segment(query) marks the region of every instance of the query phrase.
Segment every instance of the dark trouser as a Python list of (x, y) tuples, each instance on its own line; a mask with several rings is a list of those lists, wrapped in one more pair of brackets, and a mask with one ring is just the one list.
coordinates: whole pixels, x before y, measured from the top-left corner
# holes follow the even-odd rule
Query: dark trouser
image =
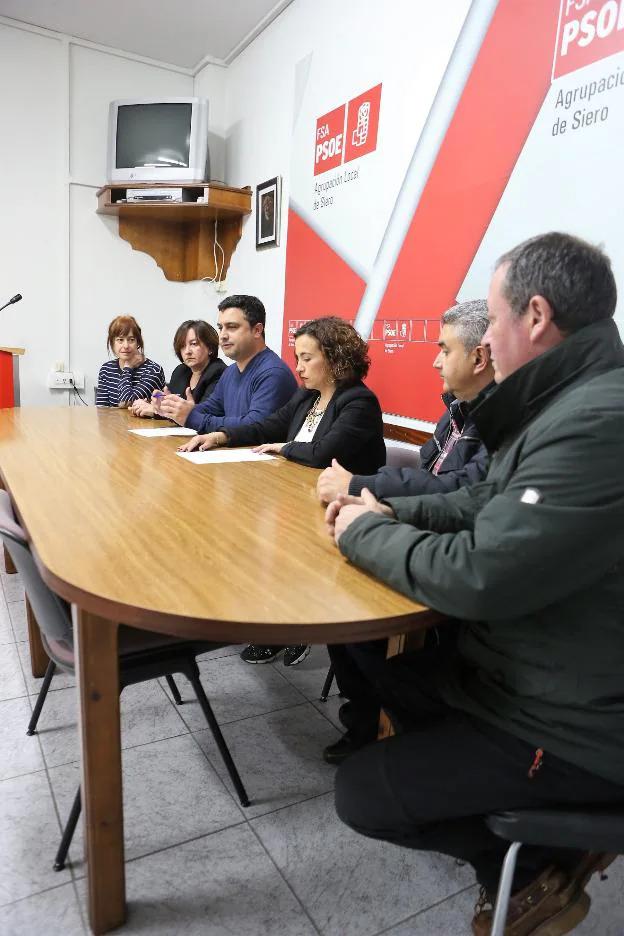
[(378, 678), (386, 664), (387, 640), (383, 639), (352, 644), (328, 645), (328, 651), (340, 693), (349, 700), (353, 714), (354, 728), (352, 734), (366, 740), (375, 740), (380, 712), (380, 702), (375, 687)]
[[(349, 734), (364, 740), (375, 740), (377, 733), (381, 704), (379, 690), (379, 685), (385, 683), (383, 676), (386, 667), (387, 639), (382, 639), (349, 644), (329, 645), (328, 650), (340, 693), (351, 702), (351, 719), (354, 725)], [(429, 629), (425, 637), (425, 650), (439, 650), (441, 658), (449, 658), (457, 642), (458, 624), (450, 619), (442, 627)]]
[[(448, 707), (440, 697), (437, 687), (448, 664), (448, 652), (433, 650), (422, 650), (397, 656), (386, 663), (379, 681), (379, 691), (404, 733), (372, 744), (349, 757), (339, 768), (336, 777), (336, 809), (343, 822), (362, 834), (423, 851), (438, 851), (468, 862), (474, 866), (479, 883), (495, 893), (503, 857), (509, 845), (490, 833), (482, 816), (501, 809), (572, 803), (622, 801), (624, 789), (545, 752), (539, 769), (529, 778), (529, 772), (536, 756), (535, 746)], [(527, 846), (520, 849), (514, 887), (520, 890), (552, 863), (564, 868), (576, 864), (581, 854), (570, 850), (550, 850)]]

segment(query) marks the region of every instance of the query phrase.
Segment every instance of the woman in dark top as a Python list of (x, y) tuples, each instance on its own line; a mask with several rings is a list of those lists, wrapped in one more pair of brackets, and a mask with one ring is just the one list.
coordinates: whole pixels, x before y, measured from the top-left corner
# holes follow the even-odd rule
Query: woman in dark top
[[(175, 334), (173, 343), (175, 354), (181, 362), (173, 371), (167, 386), (163, 392), (191, 398), (194, 403), (199, 403), (212, 393), (226, 365), (218, 357), (219, 341), (217, 331), (204, 320), (187, 320), (180, 325)], [(133, 415), (144, 417), (159, 417), (154, 398), (150, 400), (139, 400), (130, 407)]]
[[(275, 454), (304, 465), (319, 468), (328, 467), (336, 458), (351, 471), (375, 471), (385, 463), (382, 412), (376, 396), (362, 382), (369, 368), (368, 346), (352, 326), (339, 318), (327, 317), (308, 322), (295, 333), (296, 369), (303, 385), (287, 404), (261, 422), (197, 436), (182, 446), (180, 450), (208, 449), (223, 445), (256, 445), (257, 451)], [(293, 665), (303, 660), (309, 651), (308, 646), (284, 647), (250, 645), (241, 652), (241, 658), (248, 663), (270, 663), (284, 650), (284, 665)]]

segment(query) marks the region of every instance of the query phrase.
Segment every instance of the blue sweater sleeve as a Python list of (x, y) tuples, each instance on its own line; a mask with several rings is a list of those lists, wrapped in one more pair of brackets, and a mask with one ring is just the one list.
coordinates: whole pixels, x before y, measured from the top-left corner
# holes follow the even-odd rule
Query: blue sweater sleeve
[(253, 378), (248, 412), (243, 416), (226, 416), (222, 405), (220, 413), (215, 413), (215, 399), (223, 382), (223, 378), (218, 384), (214, 394), (205, 402), (193, 408), (185, 424), (200, 433), (207, 433), (249, 424), (260, 422), (275, 411), (291, 397), (296, 387), (296, 382), (291, 372), (283, 367), (270, 367)]

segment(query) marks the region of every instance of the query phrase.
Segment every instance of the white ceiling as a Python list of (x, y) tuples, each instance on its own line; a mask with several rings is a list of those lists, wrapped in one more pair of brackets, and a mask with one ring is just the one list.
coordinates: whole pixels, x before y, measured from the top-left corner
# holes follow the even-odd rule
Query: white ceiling
[(248, 45), (292, 0), (185, 0), (177, 3), (173, 0), (0, 0), (0, 15), (130, 53), (194, 70), (207, 59), (228, 63)]

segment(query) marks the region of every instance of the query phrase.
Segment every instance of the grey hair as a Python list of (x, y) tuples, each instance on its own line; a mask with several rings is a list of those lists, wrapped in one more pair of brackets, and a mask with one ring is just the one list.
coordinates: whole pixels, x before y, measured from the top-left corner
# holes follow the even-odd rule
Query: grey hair
[(455, 305), (446, 311), (441, 318), (441, 325), (453, 325), (457, 336), (462, 343), (467, 354), (481, 344), (489, 323), (487, 308), (487, 302), (483, 300), (472, 300)]
[(541, 296), (547, 300), (553, 312), (553, 322), (565, 336), (597, 321), (613, 317), (617, 301), (617, 289), (609, 257), (599, 248), (569, 234), (553, 232), (531, 238), (501, 256), (495, 267), (507, 266), (502, 292), (517, 317), (523, 316), (533, 296)]

